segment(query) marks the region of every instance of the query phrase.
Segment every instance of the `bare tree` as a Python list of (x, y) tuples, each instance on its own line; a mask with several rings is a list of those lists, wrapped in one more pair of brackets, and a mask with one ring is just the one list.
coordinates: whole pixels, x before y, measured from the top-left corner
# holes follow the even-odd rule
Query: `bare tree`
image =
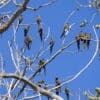
[[(57, 46), (54, 38), (51, 34), (51, 30), (49, 26), (46, 33), (45, 30), (44, 23), (41, 16), (42, 15), (37, 15), (35, 19), (35, 22), (29, 23), (25, 23), (25, 14), (30, 11), (33, 12), (40, 10), (42, 8), (53, 6), (59, 1), (57, 0), (50, 0), (49, 2), (39, 5), (36, 7), (30, 6), (29, 3), (33, 1), (29, 0), (23, 0), (19, 2), (19, 0), (0, 0), (0, 9), (1, 9), (6, 6), (11, 5), (15, 7), (16, 7), (16, 11), (12, 12), (12, 11), (3, 12), (2, 10), (0, 13), (0, 35), (4, 35), (10, 30), (10, 28), (13, 33), (9, 41), (8, 39), (8, 44), (10, 55), (10, 59), (7, 60), (12, 60), (12, 64), (13, 63), (11, 67), (10, 66), (5, 64), (5, 60), (1, 51), (0, 58), (0, 87), (6, 89), (6, 91), (4, 94), (0, 94), (0, 99), (5, 100), (19, 100), (17, 99), (24, 100), (28, 100), (38, 98), (41, 100), (43, 95), (47, 97), (48, 100), (50, 99), (57, 100), (64, 100), (64, 98), (59, 94), (64, 92), (66, 96), (67, 100), (70, 100), (70, 96), (72, 95), (71, 91), (69, 87), (64, 87), (65, 86), (79, 77), (82, 73), (86, 71), (89, 66), (90, 68), (90, 66), (97, 55), (98, 53), (100, 56), (100, 40), (98, 37), (97, 31), (95, 30), (100, 30), (100, 24), (91, 25), (92, 31), (95, 37), (96, 38), (93, 38), (91, 33), (89, 32), (81, 31), (80, 30), (78, 34), (74, 36), (74, 38), (71, 42), (67, 43), (66, 44), (66, 39), (71, 31), (76, 30), (73, 28), (76, 23), (75, 22), (71, 23), (70, 24), (70, 20), (81, 8), (85, 9), (85, 7), (95, 7), (97, 11), (97, 13), (94, 13), (90, 19), (90, 22), (85, 19), (80, 23), (79, 27), (81, 28), (85, 27), (90, 23), (92, 24), (93, 20), (97, 20), (95, 18), (96, 14), (100, 12), (100, 0), (94, 0), (93, 2), (89, 2), (89, 4), (85, 6), (78, 1), (76, 1), (77, 4), (75, 10), (72, 11), (67, 17), (63, 27), (61, 35), (59, 36), (61, 39), (60, 47), (54, 52), (54, 47)], [(96, 46), (95, 51), (93, 55), (90, 59), (88, 63), (79, 71), (69, 79), (67, 80), (60, 79), (59, 77), (55, 77), (55, 81), (53, 85), (52, 85), (45, 80), (36, 78), (39, 76), (41, 79), (41, 74), (43, 74), (46, 78), (48, 64), (54, 61), (60, 54), (65, 53), (73, 54), (78, 53), (82, 51), (81, 48), (85, 50), (89, 50), (90, 46), (90, 42), (96, 42)], [(36, 35), (29, 34), (32, 26), (37, 26), (36, 30), (40, 39), (39, 49), (37, 48), (35, 53), (33, 56), (32, 52), (33, 48), (32, 49), (33, 42), (38, 42), (34, 40), (35, 36)], [(72, 45), (76, 45), (78, 50), (68, 51), (67, 50), (68, 48), (74, 46)], [(12, 71), (6, 71), (6, 67), (12, 68), (14, 69), (13, 73)], [(18, 38), (17, 35), (19, 31), (21, 31), (21, 36), (23, 37)], [(90, 98), (89, 94), (87, 92), (86, 95), (89, 98)], [(96, 93), (98, 93), (99, 89), (96, 89)], [(80, 95), (79, 95), (77, 100), (80, 100)], [(29, 17), (28, 19), (32, 18), (32, 16), (27, 16)], [(30, 92), (33, 95), (29, 95)], [(94, 100), (96, 99), (88, 99), (90, 100)], [(0, 47), (0, 48), (4, 48), (5, 47)], [(21, 40), (21, 42), (17, 42)], [(62, 89), (63, 87), (66, 89)], [(4, 38), (3, 36), (2, 39)], [(34, 80), (37, 79), (39, 80)]]

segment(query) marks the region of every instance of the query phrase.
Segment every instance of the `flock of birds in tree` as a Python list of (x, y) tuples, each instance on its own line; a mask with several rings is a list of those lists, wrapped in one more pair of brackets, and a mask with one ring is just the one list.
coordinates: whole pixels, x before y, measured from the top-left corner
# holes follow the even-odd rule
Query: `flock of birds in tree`
[[(79, 34), (76, 35), (75, 38), (77, 45), (78, 50), (79, 52), (82, 45), (84, 49), (89, 49), (90, 43), (92, 38), (91, 33), (88, 33), (81, 30), (79, 33)], [(30, 25), (25, 25), (24, 30), (24, 41), (25, 47), (29, 50), (31, 49), (32, 43), (33, 40), (31, 35), (28, 34), (30, 27)], [(42, 24), (42, 20), (40, 15), (37, 15), (36, 20), (36, 21), (38, 28), (38, 32), (41, 42), (45, 41), (44, 40), (43, 36), (44, 34), (44, 32)], [(57, 78), (56, 76), (55, 81), (55, 85), (57, 88), (56, 87), (55, 92), (58, 96), (61, 92), (61, 82), (58, 76)], [(46, 60), (44, 59), (40, 59), (38, 63), (39, 69), (40, 67), (39, 73), (40, 73), (42, 69), (40, 68), (42, 67), (44, 71), (45, 76), (46, 74)], [(70, 28), (70, 24), (68, 23), (66, 23), (63, 28), (62, 33), (60, 37), (61, 38), (66, 38), (66, 34), (69, 30)], [(49, 85), (44, 82), (44, 80), (39, 80), (38, 82), (38, 86), (41, 87), (42, 87), (46, 90), (48, 91), (49, 89)], [(53, 47), (54, 49), (55, 42), (53, 38), (51, 38), (49, 42), (50, 55), (53, 51)], [(100, 0), (94, 0), (93, 4), (92, 2), (91, 5), (93, 7), (97, 7), (97, 9), (100, 9)], [(70, 91), (68, 87), (67, 88), (66, 86), (64, 91), (66, 95), (67, 99), (68, 100), (69, 100)], [(83, 21), (80, 25), (80, 27), (84, 27), (88, 24), (87, 20), (83, 20)], [(23, 20), (23, 16), (21, 14), (18, 18), (19, 22), (19, 24), (21, 24)], [(26, 65), (30, 65), (29, 66), (33, 63), (29, 60), (31, 59), (25, 59)], [(3, 19), (4, 19), (8, 16), (4, 15), (3, 17), (0, 17), (0, 23), (3, 23)], [(100, 29), (100, 24), (96, 24), (95, 27), (96, 29)], [(99, 44), (99, 51), (100, 49), (100, 42)], [(49, 100), (49, 98), (47, 99)]]
[[(59, 77), (55, 77), (55, 88), (56, 86), (55, 93), (58, 95), (60, 95), (61, 91), (62, 93), (61, 86), (61, 79), (60, 81)], [(43, 80), (39, 80), (38, 83), (37, 83), (39, 87), (43, 88), (48, 91), (50, 86), (51, 85), (49, 85)], [(67, 100), (71, 100), (69, 99), (70, 97), (69, 98), (70, 94), (70, 89), (67, 87), (65, 87), (64, 92), (66, 96)], [(49, 96), (48, 99), (49, 100)]]

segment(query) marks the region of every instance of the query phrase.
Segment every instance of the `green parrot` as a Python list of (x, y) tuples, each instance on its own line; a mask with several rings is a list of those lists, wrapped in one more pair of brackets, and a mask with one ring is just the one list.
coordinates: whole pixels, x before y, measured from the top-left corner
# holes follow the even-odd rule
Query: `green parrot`
[(20, 14), (18, 18), (19, 24), (21, 24), (23, 20), (23, 16), (21, 15)]
[(55, 42), (53, 38), (52, 37), (49, 43), (50, 47), (50, 55), (52, 53)]
[(32, 37), (29, 35), (28, 34), (25, 38), (24, 42), (26, 46), (28, 49), (28, 51), (31, 47), (32, 43)]
[(75, 39), (76, 39), (78, 51), (80, 50), (80, 36), (78, 35), (76, 35)]
[(30, 26), (28, 25), (27, 24), (24, 28), (24, 35), (26, 38), (28, 31), (29, 33)]
[[(43, 59), (40, 60), (38, 65), (40, 66), (38, 67), (42, 67), (44, 69), (44, 73), (46, 76), (46, 65), (44, 65), (46, 61)], [(38, 71), (41, 72), (41, 70)]]
[(65, 89), (65, 93), (67, 98), (67, 100), (69, 100), (69, 96), (70, 92), (69, 88), (66, 87)]
[(68, 23), (67, 22), (64, 26), (63, 31), (60, 37), (60, 38), (65, 37), (66, 33), (70, 28), (70, 24)]
[(40, 26), (41, 22), (41, 16), (39, 15), (37, 15), (36, 20), (38, 26)]

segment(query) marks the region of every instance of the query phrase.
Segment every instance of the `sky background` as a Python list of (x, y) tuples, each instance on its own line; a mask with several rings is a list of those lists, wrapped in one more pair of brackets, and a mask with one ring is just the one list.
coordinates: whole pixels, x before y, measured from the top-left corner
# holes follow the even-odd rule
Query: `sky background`
[[(38, 33), (37, 29), (36, 20), (36, 16), (39, 15), (41, 16), (44, 30), (44, 34), (48, 32), (48, 28), (50, 28), (50, 36), (49, 40), (52, 37), (55, 39), (55, 43), (54, 50), (52, 54), (52, 55), (61, 47), (62, 39), (60, 39), (60, 36), (62, 32), (65, 21), (66, 22), (68, 15), (78, 7), (78, 6), (75, 0), (57, 0), (57, 2), (50, 6), (42, 8), (34, 12), (29, 10), (28, 10), (22, 14), (24, 16), (24, 20), (23, 23), (28, 23), (26, 24), (34, 23), (36, 23), (31, 26), (29, 33), (33, 38), (33, 40), (32, 47), (30, 51), (26, 51), (25, 56), (34, 57), (34, 56), (39, 49), (41, 44)], [(46, 78), (43, 73), (43, 72), (35, 78), (35, 82), (36, 81), (40, 79), (43, 79), (49, 84), (54, 86), (55, 78), (57, 75), (60, 79), (62, 83), (63, 82), (71, 78), (83, 68), (89, 61), (95, 52), (96, 42), (92, 41), (89, 50), (85, 50), (81, 48), (82, 52), (75, 53), (73, 54), (65, 52), (62, 53), (53, 60), (52, 62), (47, 65), (47, 73)], [(66, 85), (62, 87), (62, 92), (60, 95), (66, 100), (66, 97), (64, 93), (64, 87), (69, 87), (72, 95), (71, 96), (71, 100), (77, 100), (79, 92), (80, 94), (80, 100), (86, 100), (86, 98), (84, 95), (84, 91), (88, 90), (92, 93), (94, 94), (95, 93), (95, 89), (96, 87), (100, 87), (100, 80), (99, 76), (100, 72), (100, 60), (98, 56), (98, 54), (93, 62), (85, 72), (80, 75), (77, 79)], [(76, 35), (82, 30), (86, 32), (88, 32), (92, 34), (92, 38), (95, 39), (95, 36), (92, 27), (92, 25), (99, 24), (100, 22), (99, 17), (100, 19), (100, 11), (96, 16), (92, 23), (90, 25), (90, 18), (91, 20), (93, 14), (97, 11), (96, 8), (91, 8), (87, 7), (89, 8), (82, 8), (78, 11), (70, 18), (69, 23), (75, 23), (75, 24), (72, 28), (72, 30), (70, 30), (65, 43), (67, 44), (74, 40)], [(14, 72), (15, 69), (13, 64), (11, 58), (8, 45), (8, 41), (13, 37), (13, 31), (11, 26), (10, 29), (3, 34), (0, 38), (0, 54), (4, 56), (5, 66), (6, 72)], [(19, 51), (20, 50), (24, 43), (23, 27), (20, 27), (17, 33), (17, 43), (19, 47)], [(17, 6), (16, 8), (13, 3), (10, 2), (9, 4), (0, 9), (0, 13), (2, 12), (11, 11), (12, 13), (16, 10)], [(30, 0), (29, 6), (36, 7), (39, 5), (49, 2), (51, 0)], [(80, 24), (85, 18), (89, 23), (86, 27), (82, 28), (79, 27)], [(69, 48), (65, 50), (68, 51), (73, 51), (73, 52), (77, 51), (77, 47), (75, 43)], [(44, 58), (49, 60), (50, 56), (49, 51), (43, 55), (40, 59)], [(88, 5), (88, 0), (79, 0), (80, 3), (84, 5)], [(5, 93), (5, 90), (0, 90), (0, 94)], [(100, 30), (97, 30), (98, 36), (100, 36)], [(46, 100), (46, 98), (42, 96), (42, 100)], [(49, 43), (49, 41), (45, 44), (46, 47)], [(22, 1), (23, 0), (18, 0), (18, 2)], [(37, 69), (33, 67), (33, 70)], [(28, 77), (29, 73), (27, 73)], [(35, 99), (38, 100), (38, 99), (39, 98)]]

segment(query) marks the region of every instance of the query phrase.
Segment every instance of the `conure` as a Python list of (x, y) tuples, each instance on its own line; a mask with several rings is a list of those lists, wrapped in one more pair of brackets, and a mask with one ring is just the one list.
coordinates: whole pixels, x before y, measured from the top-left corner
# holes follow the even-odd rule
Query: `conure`
[[(56, 77), (55, 80), (55, 84), (57, 88), (56, 89), (56, 93), (58, 96), (61, 91), (61, 86), (60, 88), (61, 83), (58, 77)], [(57, 87), (58, 86), (60, 87)]]
[(30, 26), (28, 25), (27, 24), (24, 28), (24, 35), (26, 38), (28, 31), (29, 33), (29, 30)]
[(43, 28), (41, 27), (39, 27), (38, 31), (40, 38), (41, 41), (43, 41)]
[(41, 23), (41, 17), (42, 16), (38, 15), (37, 14), (36, 21), (38, 25), (39, 27)]
[(25, 37), (25, 41), (24, 39), (25, 44), (28, 49), (28, 51), (31, 47), (32, 43), (32, 37), (29, 35), (28, 35)]
[(60, 37), (63, 38), (61, 37), (65, 37), (66, 33), (70, 28), (70, 24), (68, 23), (67, 22), (64, 26), (63, 31)]
[(52, 53), (55, 42), (53, 38), (52, 37), (49, 43), (50, 47), (50, 55)]
[[(40, 66), (38, 67), (42, 67), (44, 69), (44, 73), (46, 76), (46, 67), (45, 62), (47, 62), (43, 59), (40, 60), (38, 65)], [(41, 70), (38, 71), (41, 72)]]
[(69, 100), (69, 96), (70, 92), (69, 88), (65, 88), (65, 92), (67, 99), (68, 100)]

